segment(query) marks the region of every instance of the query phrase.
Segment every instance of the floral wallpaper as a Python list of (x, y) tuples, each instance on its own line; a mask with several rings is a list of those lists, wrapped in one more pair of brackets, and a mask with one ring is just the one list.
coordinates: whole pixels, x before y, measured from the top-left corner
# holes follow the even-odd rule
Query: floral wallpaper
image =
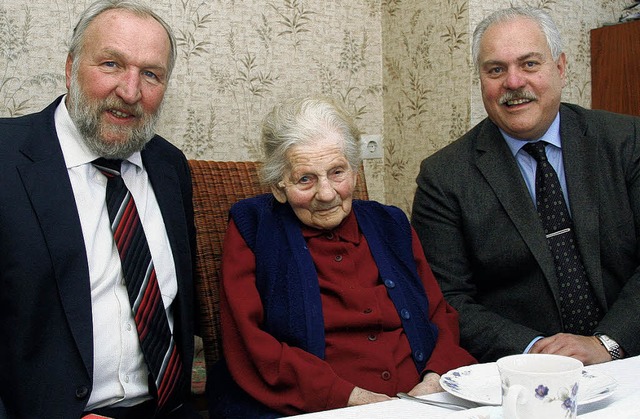
[[(168, 21), (178, 38), (178, 61), (168, 90), (159, 133), (184, 150), (189, 158), (216, 160), (260, 160), (259, 124), (272, 105), (287, 97), (315, 93), (329, 94), (343, 101), (353, 113), (363, 133), (384, 135), (384, 158), (364, 161), (370, 197), (410, 211), (420, 160), (457, 138), (485, 115), (470, 61), (470, 37), (476, 23), (493, 10), (513, 4), (544, 7), (556, 19), (565, 37), (569, 62), (569, 79), (564, 98), (588, 107), (590, 102), (589, 30), (616, 20), (629, 1), (547, 0), (530, 1), (402, 0), (143, 0)], [(25, 3), (21, 0), (3, 0), (0, 4), (0, 116), (16, 116), (40, 110), (65, 91), (64, 68), (68, 39), (78, 16), (91, 0), (45, 0)]]

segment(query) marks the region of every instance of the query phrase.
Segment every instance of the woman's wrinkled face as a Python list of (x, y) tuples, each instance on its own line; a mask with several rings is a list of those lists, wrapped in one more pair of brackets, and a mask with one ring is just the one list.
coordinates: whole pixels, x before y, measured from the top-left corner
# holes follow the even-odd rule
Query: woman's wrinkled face
[(318, 229), (327, 230), (336, 228), (351, 213), (352, 198), (356, 183), (357, 172), (352, 169), (343, 151), (343, 140), (338, 133), (331, 132), (308, 144), (295, 146), (287, 152), (289, 167), (285, 174), (284, 178), (272, 191), (277, 200), (282, 203), (288, 202), (299, 220), (307, 226)]

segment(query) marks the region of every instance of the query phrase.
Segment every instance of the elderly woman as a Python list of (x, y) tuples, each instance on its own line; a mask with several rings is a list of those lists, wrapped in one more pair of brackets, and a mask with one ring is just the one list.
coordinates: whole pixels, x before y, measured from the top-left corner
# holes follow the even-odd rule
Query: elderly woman
[(223, 252), (220, 305), (225, 364), (216, 365), (209, 375), (210, 410), (213, 417), (276, 417), (388, 400), (399, 392), (421, 395), (441, 390), (439, 376), (450, 369), (476, 362), (460, 345), (457, 313), (446, 303), (425, 258), (419, 241), (402, 210), (372, 201), (353, 200), (353, 194), (361, 161), (359, 132), (341, 106), (324, 99), (304, 99), (287, 102), (273, 109), (264, 121), (262, 135), (265, 158), (262, 176), (273, 192), (241, 201), (232, 207)]

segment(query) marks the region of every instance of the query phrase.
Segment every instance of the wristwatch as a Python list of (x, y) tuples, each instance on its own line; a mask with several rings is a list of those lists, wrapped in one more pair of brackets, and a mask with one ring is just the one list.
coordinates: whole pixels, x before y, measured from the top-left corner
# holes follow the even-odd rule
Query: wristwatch
[(597, 334), (596, 336), (600, 341), (601, 343), (609, 353), (613, 361), (622, 358), (620, 349), (620, 345), (614, 340), (604, 334)]

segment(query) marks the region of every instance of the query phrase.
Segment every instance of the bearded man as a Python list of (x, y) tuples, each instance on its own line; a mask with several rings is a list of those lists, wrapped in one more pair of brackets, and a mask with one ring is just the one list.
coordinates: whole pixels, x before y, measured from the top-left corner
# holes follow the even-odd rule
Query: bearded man
[(5, 339), (0, 349), (0, 417), (53, 417), (78, 418), (97, 414), (109, 417), (194, 417), (195, 412), (184, 402), (189, 394), (194, 331), (193, 258), (195, 243), (191, 178), (185, 154), (153, 132), (176, 57), (176, 42), (169, 26), (149, 8), (131, 1), (99, 0), (84, 10), (72, 35), (65, 69), (67, 92), (41, 112), (17, 118), (0, 119), (0, 285), (0, 335)]

